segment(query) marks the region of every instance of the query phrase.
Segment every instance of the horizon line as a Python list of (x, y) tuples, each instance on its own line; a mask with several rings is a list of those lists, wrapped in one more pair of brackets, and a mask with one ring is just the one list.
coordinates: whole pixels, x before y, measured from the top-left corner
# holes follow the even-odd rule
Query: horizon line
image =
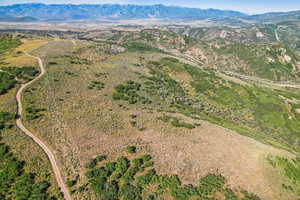
[(300, 9), (294, 9), (296, 10), (290, 9), (288, 9), (284, 11), (281, 10), (280, 12), (279, 10), (260, 12), (254, 12), (238, 10), (231, 9), (213, 8), (214, 7), (204, 8), (197, 7), (178, 5), (171, 5), (161, 3), (155, 4), (147, 4), (127, 3), (57, 3), (37, 2), (30, 2), (28, 3), (11, 3), (1, 4), (0, 2), (0, 7), (8, 6), (21, 5), (31, 4), (42, 5), (126, 5), (145, 6), (151, 6), (160, 5), (168, 7), (190, 8), (195, 9), (208, 10), (212, 9), (213, 10), (232, 11), (239, 12), (243, 14), (252, 15), (264, 14), (271, 13), (283, 13), (296, 11), (300, 11)]

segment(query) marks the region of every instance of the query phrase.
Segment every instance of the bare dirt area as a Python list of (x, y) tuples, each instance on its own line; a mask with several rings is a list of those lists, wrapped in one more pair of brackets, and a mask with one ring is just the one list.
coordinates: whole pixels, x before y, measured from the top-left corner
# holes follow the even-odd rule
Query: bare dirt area
[(273, 155), (288, 156), (288, 153), (281, 151), (269, 146), (260, 143), (252, 139), (240, 135), (234, 132), (206, 122), (201, 122), (201, 127), (191, 131), (180, 130), (169, 127), (164, 128), (161, 130), (147, 130), (141, 137), (151, 148), (156, 163), (161, 172), (166, 173), (175, 173), (182, 177), (186, 184), (191, 183), (196, 183), (196, 180), (208, 173), (221, 173), (226, 177), (230, 186), (235, 187), (242, 187), (249, 191), (255, 192), (265, 199), (293, 199), (293, 196), (288, 197), (285, 193), (281, 193), (280, 177), (273, 173), (271, 166), (267, 163), (266, 158), (269, 154)]

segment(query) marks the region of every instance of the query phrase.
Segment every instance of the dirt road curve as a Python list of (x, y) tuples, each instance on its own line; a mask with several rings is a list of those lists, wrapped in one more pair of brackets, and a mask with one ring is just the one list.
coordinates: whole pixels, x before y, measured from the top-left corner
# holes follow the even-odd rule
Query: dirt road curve
[(38, 138), (23, 125), (21, 118), (23, 109), (21, 99), (22, 101), (22, 94), (26, 87), (27, 87), (36, 81), (41, 77), (44, 75), (45, 71), (42, 61), (39, 57), (32, 56), (27, 53), (25, 54), (27, 55), (34, 58), (38, 60), (39, 66), (41, 71), (39, 75), (36, 78), (29, 82), (21, 85), (17, 92), (16, 97), (18, 108), (18, 116), (19, 116), (16, 121), (17, 126), (28, 136), (32, 138), (44, 151), (47, 155), (49, 159), (56, 177), (56, 179), (60, 188), (62, 193), (63, 193), (65, 200), (71, 200), (71, 197), (67, 188), (65, 185), (63, 180), (58, 166), (54, 156), (50, 149), (47, 146), (47, 145)]

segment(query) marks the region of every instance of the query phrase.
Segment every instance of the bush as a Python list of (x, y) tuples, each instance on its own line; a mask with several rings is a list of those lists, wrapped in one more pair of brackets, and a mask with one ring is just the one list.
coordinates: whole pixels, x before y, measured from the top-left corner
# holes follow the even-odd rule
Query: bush
[(95, 158), (95, 162), (97, 162), (97, 163), (102, 161), (105, 160), (106, 160), (107, 156), (103, 155), (99, 155)]
[(95, 159), (92, 159), (92, 160), (88, 162), (85, 166), (87, 168), (91, 169), (95, 167), (97, 163)]
[(18, 47), (20, 44), (21, 46), (21, 41), (18, 39), (14, 38), (10, 36), (3, 36), (5, 37), (0, 37), (0, 54), (1, 54), (11, 49)]
[(139, 185), (144, 185), (142, 186), (149, 185), (152, 180), (156, 175), (156, 171), (154, 169), (150, 169), (152, 170), (147, 171), (145, 175), (137, 177), (137, 181)]
[(126, 149), (128, 153), (132, 154), (136, 153), (136, 147), (134, 146), (127, 146)]
[(134, 51), (145, 52), (149, 51), (152, 52), (163, 52), (160, 49), (153, 47), (143, 43), (137, 42), (128, 42), (124, 44), (123, 43), (123, 47), (124, 47), (130, 51)]
[(113, 101), (114, 100), (122, 100), (126, 101), (130, 104), (135, 104), (139, 101), (140, 101), (145, 104), (145, 103), (149, 104), (152, 103), (151, 100), (148, 99), (139, 95), (137, 92), (140, 91), (141, 86), (142, 85), (133, 81), (129, 80), (124, 84), (120, 84), (115, 87), (116, 92), (112, 94)]
[(222, 175), (208, 174), (208, 175), (200, 179), (199, 192), (204, 194), (208, 195), (214, 192), (219, 190), (223, 187), (225, 183), (225, 179)]
[[(89, 170), (86, 174), (90, 185), (99, 200), (113, 200), (117, 199), (128, 200), (140, 200), (145, 199), (149, 200), (164, 196), (169, 196), (176, 200), (201, 199), (211, 199), (216, 195), (220, 196), (221, 195), (228, 200), (236, 200), (237, 194), (229, 188), (224, 187), (225, 185), (225, 178), (220, 175), (210, 174), (200, 179), (199, 186), (187, 185), (182, 185), (180, 180), (177, 175), (157, 175), (155, 169), (151, 169), (140, 175), (140, 172), (144, 172), (145, 167), (153, 165), (150, 155), (141, 155), (130, 161), (125, 157), (119, 157), (113, 162), (103, 163), (101, 167)], [(243, 200), (260, 200), (257, 196), (247, 192), (248, 191), (240, 191), (243, 195)], [(0, 150), (0, 159), (2, 151), (7, 151), (6, 149)], [(148, 195), (150, 194), (156, 194), (154, 195)]]
[(115, 178), (119, 178), (123, 176), (128, 169), (130, 165), (129, 162), (129, 160), (125, 157), (121, 157), (117, 159), (115, 169), (115, 174), (114, 172)]
[(127, 183), (133, 182), (134, 181), (134, 177), (136, 173), (140, 171), (140, 168), (138, 167), (133, 167), (131, 168), (123, 175), (122, 180)]
[(42, 181), (36, 181), (34, 174), (25, 172), (24, 167), (24, 161), (18, 160), (5, 144), (0, 144), (0, 164), (1, 168), (0, 179), (0, 195), (1, 199), (16, 199), (20, 200), (25, 199), (50, 199), (50, 196), (47, 191), (50, 185), (48, 182)]
[(171, 190), (171, 195), (175, 198), (173, 199), (180, 200), (185, 200), (190, 199), (191, 196), (197, 196), (199, 195), (197, 189), (194, 187), (190, 185), (187, 186), (181, 187), (180, 187)]
[(1, 72), (0, 70), (0, 94), (5, 94), (7, 91), (15, 86), (17, 82), (16, 81), (14, 78), (15, 77), (4, 72)]
[(101, 90), (105, 88), (105, 84), (99, 81), (90, 81), (92, 82), (88, 85), (88, 89), (94, 89)]
[(6, 112), (0, 112), (0, 130), (6, 128), (11, 128), (13, 123), (12, 121), (15, 117), (16, 116), (12, 113)]
[(190, 129), (194, 129), (196, 127), (193, 125), (185, 122), (181, 122), (178, 120), (174, 120), (170, 123), (174, 126), (177, 127), (181, 127)]
[(76, 180), (67, 180), (66, 183), (66, 185), (70, 188), (74, 186), (77, 182)]
[(129, 183), (125, 184), (120, 188), (120, 194), (119, 192), (120, 196), (124, 199), (122, 200), (142, 200), (141, 196), (142, 192), (143, 189), (141, 187), (133, 185)]

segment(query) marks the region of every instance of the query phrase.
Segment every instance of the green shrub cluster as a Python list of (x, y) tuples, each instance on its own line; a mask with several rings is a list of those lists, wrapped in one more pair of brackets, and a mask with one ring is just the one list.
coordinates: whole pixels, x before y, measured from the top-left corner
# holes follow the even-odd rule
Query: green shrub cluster
[(140, 101), (144, 104), (148, 104), (153, 103), (149, 99), (138, 94), (138, 93), (141, 89), (141, 84), (138, 83), (133, 81), (128, 81), (124, 84), (120, 84), (115, 87), (116, 92), (115, 93), (114, 92), (112, 96), (114, 100), (121, 100), (128, 101), (129, 104), (135, 104)]
[(25, 81), (29, 81), (33, 79), (39, 72), (35, 67), (2, 67), (1, 70), (2, 71), (6, 72), (11, 75), (19, 79), (21, 79)]
[(281, 170), (289, 182), (289, 184), (283, 185), (283, 187), (290, 190), (296, 194), (298, 196), (300, 196), (300, 159), (299, 157), (292, 159), (289, 160), (289, 159), (281, 157), (275, 157), (270, 159), (271, 164)]
[(24, 81), (29, 81), (33, 79), (34, 77), (38, 72), (34, 67), (1, 67), (0, 70), (0, 94), (4, 94), (8, 92), (10, 88), (11, 89), (14, 88), (17, 83), (17, 79), (19, 81), (23, 80)]
[(13, 78), (15, 78), (14, 76), (7, 74), (9, 73), (1, 72), (0, 70), (0, 94), (4, 94), (8, 92), (8, 90), (13, 88), (16, 85), (17, 81)]
[(193, 129), (197, 127), (196, 126), (192, 124), (180, 121), (178, 118), (165, 115), (162, 116), (157, 118), (160, 120), (167, 123), (168, 122), (172, 123), (170, 124), (176, 127), (180, 127), (189, 129)]
[(127, 49), (129, 51), (130, 51), (137, 52), (135, 51), (142, 52), (163, 52), (159, 49), (146, 44), (139, 42), (127, 42), (123, 44), (123, 47)]
[(127, 152), (131, 154), (136, 153), (136, 147), (134, 146), (127, 146), (126, 148)]
[(64, 71), (65, 73), (66, 74), (73, 77), (78, 77), (80, 75), (73, 73), (75, 72), (71, 72), (66, 70)]
[(24, 161), (19, 161), (10, 151), (8, 147), (4, 144), (0, 144), (0, 199), (10, 199), (25, 200), (29, 199), (50, 200), (54, 200), (55, 198), (50, 196), (47, 191), (50, 185), (48, 182), (42, 181), (37, 181), (34, 174), (25, 172), (24, 167)]
[(65, 55), (64, 57), (69, 59), (70, 63), (73, 64), (89, 65), (92, 63), (86, 59), (82, 59), (76, 56), (72, 55)]
[[(141, 155), (129, 160), (125, 157), (120, 157), (111, 162), (104, 162), (98, 167), (89, 168), (89, 169), (86, 173), (90, 185), (99, 200), (122, 200), (139, 200), (146, 199), (152, 200), (159, 199), (166, 195), (170, 195), (175, 200), (202, 199), (213, 199), (214, 195), (220, 195), (221, 192), (227, 200), (243, 199), (244, 200), (259, 200), (257, 196), (247, 192), (241, 191), (244, 194), (242, 198), (238, 198), (235, 192), (225, 186), (226, 181), (223, 176), (215, 174), (210, 174), (200, 179), (198, 186), (188, 185), (183, 185), (177, 175), (159, 175), (153, 167), (152, 169), (153, 164), (152, 160), (150, 155)], [(150, 161), (152, 165), (147, 165)]]
[(179, 121), (180, 120), (174, 120), (170, 123), (174, 126), (177, 127), (181, 127), (189, 129), (193, 129), (196, 127), (192, 124), (188, 123)]
[(106, 160), (106, 156), (102, 155), (98, 155), (97, 157), (93, 159), (85, 165), (85, 167), (90, 169), (94, 168), (97, 164), (97, 163), (102, 161), (105, 160)]
[(21, 46), (21, 41), (10, 36), (3, 36), (5, 37), (0, 37), (0, 54), (1, 54), (11, 49), (18, 47), (20, 44)]
[(88, 85), (88, 89), (95, 89), (100, 90), (104, 89), (105, 84), (103, 82), (99, 81), (90, 81), (92, 82)]
[(0, 112), (0, 130), (3, 129), (7, 128), (11, 128), (13, 124), (12, 120), (13, 121), (15, 117), (16, 116), (12, 113), (6, 112)]
[(29, 105), (31, 106), (26, 106), (25, 110), (26, 114), (25, 115), (26, 119), (30, 120), (34, 120), (39, 118), (43, 116), (43, 112), (47, 110), (43, 108), (37, 108), (32, 104)]
[[(152, 76), (146, 77), (145, 77), (148, 81), (145, 82), (146, 86), (146, 91), (147, 91), (151, 94), (156, 94), (160, 96), (161, 98), (165, 98), (170, 97), (175, 99), (176, 97), (180, 98), (185, 96), (185, 92), (181, 85), (164, 72), (160, 71), (161, 67), (159, 66), (157, 67), (150, 67), (150, 72)], [(153, 65), (152, 63), (150, 66)]]

